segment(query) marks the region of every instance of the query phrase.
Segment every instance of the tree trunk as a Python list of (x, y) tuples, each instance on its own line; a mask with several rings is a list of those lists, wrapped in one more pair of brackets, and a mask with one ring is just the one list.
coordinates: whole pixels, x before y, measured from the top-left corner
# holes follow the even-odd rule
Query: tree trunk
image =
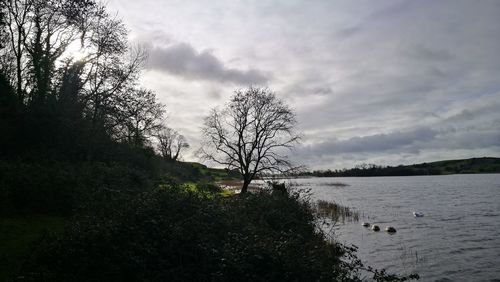
[(181, 148), (180, 144), (177, 148), (175, 155), (171, 158), (175, 161), (176, 161), (179, 156)]
[(249, 184), (250, 184), (251, 180), (249, 180), (245, 179), (243, 183), (243, 185), (241, 189), (241, 194), (247, 193)]

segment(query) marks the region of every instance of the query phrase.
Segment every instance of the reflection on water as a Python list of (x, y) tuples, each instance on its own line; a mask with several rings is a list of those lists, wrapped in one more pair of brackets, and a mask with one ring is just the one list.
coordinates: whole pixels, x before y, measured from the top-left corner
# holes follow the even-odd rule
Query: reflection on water
[[(358, 256), (367, 264), (401, 274), (415, 272), (419, 273), (422, 281), (500, 281), (500, 223), (500, 173), (488, 175), (465, 175), (363, 178), (318, 178), (296, 179), (292, 181), (303, 187), (311, 188), (313, 198), (331, 201), (357, 209), (362, 216), (360, 220), (376, 224), (383, 228), (390, 225), (397, 229), (397, 233), (390, 235), (385, 232), (375, 232), (356, 223), (336, 224), (334, 236), (338, 241), (359, 246)], [(412, 214), (416, 211), (423, 213), (424, 217), (416, 217)]]

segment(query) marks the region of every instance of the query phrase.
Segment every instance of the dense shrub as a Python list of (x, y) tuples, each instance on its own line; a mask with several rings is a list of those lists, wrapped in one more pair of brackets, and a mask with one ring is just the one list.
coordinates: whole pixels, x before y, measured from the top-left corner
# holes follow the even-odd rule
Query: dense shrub
[(43, 212), (48, 213), (56, 212), (62, 214), (66, 214), (70, 212), (75, 205), (75, 195), (74, 191), (76, 183), (74, 178), (75, 173), (71, 167), (61, 166), (51, 166), (39, 164), (11, 163), (0, 162), (0, 185), (2, 193), (3, 207), (2, 213), (24, 213), (28, 212), (37, 213)]
[(20, 162), (0, 162), (0, 192), (2, 204), (0, 214), (41, 214), (49, 214), (68, 215), (90, 201), (97, 201), (106, 194), (126, 193), (134, 194), (151, 189), (153, 184), (149, 174), (143, 170), (121, 163), (95, 163), (41, 162), (32, 163)]
[[(352, 250), (341, 245), (325, 241), (322, 233), (315, 226), (316, 219), (308, 204), (299, 200), (297, 196), (266, 192), (223, 198), (174, 187), (143, 194), (132, 201), (125, 199), (110, 202), (108, 206), (92, 214), (81, 217), (63, 234), (48, 236), (38, 241), (31, 257), (25, 265), (23, 276), (25, 281), (359, 281), (358, 272), (361, 266), (352, 254)], [(389, 276), (378, 273), (381, 281)]]
[[(105, 155), (100, 154), (100, 160), (88, 161), (75, 161), (50, 158), (41, 158), (35, 161), (25, 159), (0, 161), (0, 214), (23, 214), (36, 213), (66, 215), (70, 214), (77, 209), (89, 204), (96, 207), (99, 203), (106, 205), (108, 200), (115, 197), (119, 194), (135, 195), (141, 192), (150, 191), (160, 183), (182, 183), (188, 181), (194, 182), (203, 179), (211, 179), (211, 175), (202, 175), (200, 169), (188, 163), (175, 162), (163, 159), (147, 149), (131, 148), (119, 143)], [(199, 187), (211, 192), (218, 192), (218, 187), (211, 184), (206, 180)]]
[(199, 193), (177, 189), (163, 189), (153, 193), (145, 193), (132, 202), (122, 203), (116, 201), (104, 212), (81, 218), (70, 227), (63, 235), (46, 238), (40, 241), (26, 270), (34, 281), (330, 281), (340, 277), (347, 278), (350, 274), (346, 269), (340, 268), (339, 260), (345, 251), (338, 245), (327, 243), (314, 225), (314, 217), (307, 205), (292, 197), (267, 193), (251, 194), (243, 197), (219, 198), (208, 198)]

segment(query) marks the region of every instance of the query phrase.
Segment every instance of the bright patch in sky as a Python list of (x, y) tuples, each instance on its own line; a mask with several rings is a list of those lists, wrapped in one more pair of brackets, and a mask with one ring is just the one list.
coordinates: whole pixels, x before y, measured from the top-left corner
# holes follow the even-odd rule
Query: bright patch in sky
[(79, 61), (83, 60), (89, 55), (89, 51), (82, 47), (79, 40), (76, 40), (71, 43), (68, 46), (63, 57), (68, 58), (72, 58), (73, 61)]

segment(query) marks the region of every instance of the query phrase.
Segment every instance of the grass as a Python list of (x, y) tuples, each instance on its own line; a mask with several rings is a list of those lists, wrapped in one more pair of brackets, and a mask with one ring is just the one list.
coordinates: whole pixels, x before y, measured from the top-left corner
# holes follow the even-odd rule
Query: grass
[(356, 211), (348, 207), (343, 206), (336, 203), (323, 200), (318, 200), (313, 206), (321, 217), (330, 219), (336, 222), (340, 222), (345, 223), (345, 221), (350, 221), (355, 222), (359, 221), (360, 216), (358, 211)]
[[(198, 193), (202, 194), (209, 198), (213, 197), (212, 192), (217, 192), (215, 191), (207, 191), (201, 187), (199, 187), (204, 185), (200, 183), (186, 182), (184, 183), (179, 185), (178, 188), (185, 191), (189, 192)], [(221, 190), (217, 193), (223, 197), (229, 197), (235, 195), (235, 191), (231, 189), (217, 188)], [(167, 184), (162, 184), (164, 185), (159, 185), (158, 189), (167, 189), (171, 187), (171, 186)], [(212, 185), (215, 187), (220, 187), (220, 185), (211, 183), (209, 184), (205, 183), (205, 185)]]
[(230, 197), (235, 195), (235, 192), (231, 190), (227, 190), (228, 189), (224, 190), (221, 190), (223, 191), (219, 194), (223, 197)]
[(225, 169), (217, 168), (210, 168), (202, 164), (194, 162), (188, 162), (186, 163), (185, 163), (198, 170), (203, 176), (208, 177), (215, 181), (218, 181), (230, 179), (239, 179), (240, 175), (235, 171), (230, 171)]
[(60, 216), (37, 216), (17, 217), (0, 217), (0, 282), (10, 278), (19, 271), (25, 256), (28, 255), (29, 247), (39, 236), (45, 232), (61, 232), (64, 228), (64, 226), (68, 219)]

